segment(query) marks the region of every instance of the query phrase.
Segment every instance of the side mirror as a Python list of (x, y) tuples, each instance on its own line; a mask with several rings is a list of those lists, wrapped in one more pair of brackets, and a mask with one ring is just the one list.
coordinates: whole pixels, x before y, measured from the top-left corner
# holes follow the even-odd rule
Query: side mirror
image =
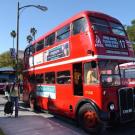
[(97, 66), (97, 65), (96, 61), (91, 61), (91, 66), (92, 68), (96, 68)]

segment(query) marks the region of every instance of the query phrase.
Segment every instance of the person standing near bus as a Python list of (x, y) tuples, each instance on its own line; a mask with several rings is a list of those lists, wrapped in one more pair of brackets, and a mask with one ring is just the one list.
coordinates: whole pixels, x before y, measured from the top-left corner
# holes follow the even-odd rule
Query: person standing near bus
[(20, 94), (20, 89), (19, 91), (20, 86), (19, 85), (19, 81), (16, 81), (13, 85), (10, 92), (11, 100), (11, 101), (13, 105), (13, 108), (15, 105), (15, 117), (18, 117), (18, 113), (19, 103), (18, 105)]

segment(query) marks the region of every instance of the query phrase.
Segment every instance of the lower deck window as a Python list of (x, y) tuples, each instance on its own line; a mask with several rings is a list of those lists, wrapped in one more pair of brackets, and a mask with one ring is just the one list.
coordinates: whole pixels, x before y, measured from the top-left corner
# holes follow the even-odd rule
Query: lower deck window
[(70, 84), (71, 82), (71, 80), (70, 71), (60, 71), (62, 72), (57, 72), (57, 83), (60, 84)]
[(54, 84), (55, 82), (55, 72), (47, 72), (49, 73), (45, 73), (45, 83), (48, 84)]

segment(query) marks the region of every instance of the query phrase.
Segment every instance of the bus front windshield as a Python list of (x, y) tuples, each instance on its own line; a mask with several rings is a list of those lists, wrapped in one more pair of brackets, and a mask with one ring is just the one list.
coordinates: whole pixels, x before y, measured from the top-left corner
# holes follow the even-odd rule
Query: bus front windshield
[(99, 66), (100, 76), (101, 82), (103, 86), (104, 87), (117, 86), (121, 85), (120, 76), (119, 67), (119, 63), (110, 61), (101, 61), (99, 62)]
[(89, 18), (92, 25), (92, 27), (94, 31), (98, 31), (106, 33), (112, 33), (116, 35), (125, 36), (126, 36), (125, 30), (124, 30), (123, 26), (119, 23), (108, 21), (104, 19), (96, 17), (90, 16)]

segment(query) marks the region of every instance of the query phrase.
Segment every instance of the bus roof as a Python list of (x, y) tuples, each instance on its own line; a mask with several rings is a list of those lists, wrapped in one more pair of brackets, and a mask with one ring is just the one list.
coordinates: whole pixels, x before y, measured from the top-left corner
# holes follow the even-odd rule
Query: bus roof
[(124, 68), (135, 68), (135, 62), (130, 62), (122, 64), (121, 63), (120, 68), (126, 69)]
[(39, 38), (32, 42), (32, 46), (33, 45), (39, 41), (45, 38), (45, 37), (58, 30), (64, 26), (81, 17), (85, 17), (87, 15), (98, 16), (96, 17), (104, 18), (111, 21), (111, 20), (119, 23), (121, 22), (115, 18), (111, 16), (100, 12), (94, 11), (89, 11), (85, 10), (87, 11), (82, 11), (79, 13), (78, 13), (65, 21), (50, 31), (39, 37)]

